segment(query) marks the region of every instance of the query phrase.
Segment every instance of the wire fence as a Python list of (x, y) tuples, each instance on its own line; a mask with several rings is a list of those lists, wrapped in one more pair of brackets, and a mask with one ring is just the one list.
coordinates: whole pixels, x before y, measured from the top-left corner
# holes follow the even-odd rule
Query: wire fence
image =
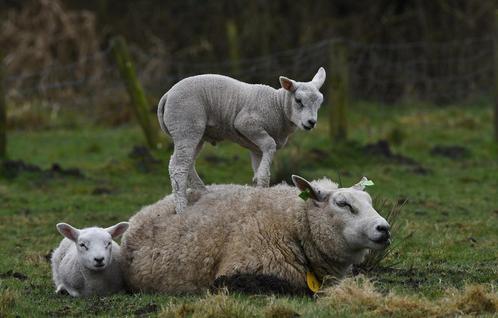
[[(131, 51), (139, 78), (150, 96), (159, 97), (176, 82), (185, 77), (197, 74), (210, 73), (224, 74), (250, 83), (263, 83), (277, 87), (279, 75), (283, 75), (302, 81), (308, 81), (320, 66), (324, 66), (329, 73), (334, 71), (335, 61), (332, 53), (337, 44), (347, 48), (347, 63), (351, 98), (358, 100), (371, 100), (384, 103), (394, 103), (407, 98), (416, 99), (438, 103), (452, 103), (479, 96), (489, 96), (493, 93), (495, 84), (494, 69), (494, 44), (492, 36), (442, 43), (417, 42), (413, 43), (362, 43), (350, 40), (332, 39), (259, 57), (215, 62), (196, 62), (177, 60), (169, 56), (153, 54), (135, 49)], [(125, 95), (124, 86), (108, 48), (69, 64), (54, 64), (39, 70), (18, 74), (11, 74), (6, 78), (7, 98), (12, 101), (41, 100), (61, 107), (82, 106), (98, 106), (102, 99)]]

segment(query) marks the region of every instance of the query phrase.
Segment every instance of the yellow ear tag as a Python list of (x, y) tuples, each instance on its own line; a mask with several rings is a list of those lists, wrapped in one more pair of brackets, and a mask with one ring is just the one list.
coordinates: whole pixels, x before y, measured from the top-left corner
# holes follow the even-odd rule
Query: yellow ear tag
[(306, 275), (306, 281), (309, 288), (313, 293), (317, 293), (319, 290), (321, 286), (321, 284), (313, 272), (307, 272)]

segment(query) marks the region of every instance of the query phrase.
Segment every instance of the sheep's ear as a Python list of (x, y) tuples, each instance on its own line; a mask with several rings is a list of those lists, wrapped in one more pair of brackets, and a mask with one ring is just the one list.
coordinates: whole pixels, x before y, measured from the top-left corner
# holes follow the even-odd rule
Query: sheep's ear
[(58, 231), (65, 237), (71, 240), (76, 242), (79, 236), (80, 232), (79, 230), (75, 228), (68, 224), (64, 223), (58, 223), (56, 226)]
[(294, 92), (296, 89), (296, 83), (295, 81), (283, 76), (280, 76), (279, 79), (282, 88), (283, 88), (291, 92)]
[(329, 196), (318, 189), (312, 186), (310, 182), (305, 179), (301, 177), (296, 175), (292, 175), (292, 180), (295, 186), (300, 190), (304, 192), (306, 191), (309, 195), (310, 198), (317, 202), (322, 202), (327, 201)]
[(373, 185), (373, 182), (369, 180), (364, 176), (363, 176), (361, 180), (356, 184), (352, 186), (352, 188), (358, 190), (363, 191), (367, 185)]
[(317, 89), (320, 89), (323, 84), (325, 81), (326, 77), (326, 73), (323, 67), (320, 67), (319, 69), (313, 78), (311, 82)]
[(127, 222), (121, 222), (117, 224), (106, 229), (106, 230), (111, 236), (113, 238), (119, 237), (121, 235), (128, 229), (129, 225), (129, 223)]

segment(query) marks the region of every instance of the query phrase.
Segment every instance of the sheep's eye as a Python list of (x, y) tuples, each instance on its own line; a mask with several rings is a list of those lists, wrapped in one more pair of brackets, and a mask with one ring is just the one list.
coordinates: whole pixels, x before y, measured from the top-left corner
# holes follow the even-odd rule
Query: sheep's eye
[(88, 247), (83, 243), (78, 244), (81, 246), (79, 247), (86, 248), (84, 249), (88, 250)]
[(106, 248), (107, 247), (111, 246), (111, 242), (109, 242), (106, 244)]
[(346, 208), (350, 210), (350, 212), (355, 213), (355, 212), (352, 206), (348, 203), (344, 201), (339, 201), (338, 203), (337, 201), (337, 206), (338, 206), (342, 208)]

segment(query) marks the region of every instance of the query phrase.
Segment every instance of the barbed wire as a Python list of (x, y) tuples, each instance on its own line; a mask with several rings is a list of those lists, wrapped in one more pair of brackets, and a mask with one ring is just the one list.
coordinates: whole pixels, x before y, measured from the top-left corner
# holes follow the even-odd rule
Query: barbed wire
[[(135, 61), (139, 78), (149, 94), (159, 96), (176, 82), (187, 76), (206, 73), (216, 73), (228, 75), (244, 81), (255, 83), (260, 82), (276, 86), (280, 75), (285, 75), (300, 80), (309, 80), (320, 66), (325, 66), (330, 75), (335, 72), (336, 61), (332, 53), (337, 44), (347, 48), (347, 65), (349, 72), (351, 97), (358, 99), (368, 99), (385, 102), (393, 102), (411, 95), (434, 101), (450, 102), (478, 94), (490, 95), (494, 88), (494, 38), (490, 34), (482, 37), (442, 43), (423, 42), (401, 43), (365, 43), (339, 38), (329, 39), (303, 46), (252, 58), (242, 58), (236, 61), (226, 60), (211, 62), (193, 62), (185, 60), (169, 61), (167, 56), (152, 54), (136, 49), (130, 50)], [(9, 75), (6, 79), (8, 97), (17, 100), (44, 99), (56, 102), (77, 98), (82, 103), (68, 102), (68, 104), (84, 104), (85, 98), (93, 102), (97, 96), (124, 90), (118, 71), (110, 55), (110, 47), (102, 50), (69, 64), (53, 64), (38, 70), (20, 74)]]

